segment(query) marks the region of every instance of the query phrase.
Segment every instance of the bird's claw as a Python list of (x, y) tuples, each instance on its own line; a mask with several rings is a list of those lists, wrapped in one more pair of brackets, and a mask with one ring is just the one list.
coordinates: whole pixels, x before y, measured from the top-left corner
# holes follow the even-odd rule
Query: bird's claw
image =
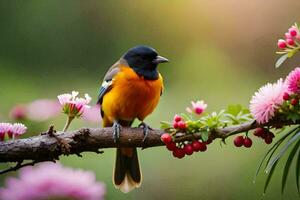
[(116, 120), (113, 124), (113, 138), (115, 143), (117, 143), (119, 141), (121, 129), (121, 126)]
[(145, 143), (147, 137), (149, 132), (149, 130), (153, 130), (150, 126), (143, 122), (138, 126), (143, 129), (144, 139), (143, 137), (142, 143)]

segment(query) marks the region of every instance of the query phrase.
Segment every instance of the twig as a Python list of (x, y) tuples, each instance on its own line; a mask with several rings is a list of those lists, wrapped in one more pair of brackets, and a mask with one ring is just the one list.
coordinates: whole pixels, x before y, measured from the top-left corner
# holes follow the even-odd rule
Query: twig
[[(129, 128), (123, 127), (119, 141), (115, 144), (113, 137), (113, 128), (97, 128), (99, 129), (84, 128), (79, 130), (67, 132), (58, 132), (56, 133), (52, 125), (47, 132), (37, 136), (24, 139), (19, 139), (12, 141), (0, 142), (0, 163), (11, 162), (16, 162), (19, 163), (8, 171), (16, 170), (23, 166), (21, 161), (26, 160), (32, 160), (32, 163), (47, 161), (54, 161), (59, 159), (59, 156), (66, 154), (66, 149), (62, 148), (62, 142), (69, 145), (68, 148), (67, 155), (72, 154), (78, 155), (80, 157), (82, 152), (87, 152), (104, 153), (98, 149), (106, 148), (127, 147), (140, 147), (147, 148), (164, 145), (159, 137), (165, 132), (162, 130), (150, 130), (146, 142), (142, 143), (144, 137), (142, 128)], [(260, 125), (254, 121), (235, 126), (231, 126), (220, 129), (213, 130), (210, 135), (211, 139), (221, 138), (223, 140), (229, 136), (248, 131), (262, 126), (269, 127), (276, 127), (299, 124), (299, 122), (274, 120), (266, 124)], [(192, 140), (200, 138), (200, 134), (190, 134), (176, 138), (176, 142), (179, 142), (188, 140)], [(5, 170), (1, 173), (4, 173), (8, 170)], [(31, 164), (27, 163), (26, 166)]]
[(23, 161), (20, 162), (16, 162), (18, 163), (13, 167), (11, 167), (7, 169), (0, 171), (0, 175), (1, 174), (7, 173), (12, 171), (16, 171), (21, 168), (27, 166), (32, 166), (36, 164), (38, 162), (34, 161), (27, 163), (23, 164), (22, 165)]

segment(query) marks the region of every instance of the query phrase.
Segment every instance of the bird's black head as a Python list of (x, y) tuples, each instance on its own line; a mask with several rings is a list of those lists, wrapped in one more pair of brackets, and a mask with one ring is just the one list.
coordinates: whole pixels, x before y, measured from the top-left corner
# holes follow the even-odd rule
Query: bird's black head
[(159, 56), (155, 49), (152, 48), (147, 46), (137, 46), (130, 49), (124, 54), (123, 58), (128, 64), (139, 76), (143, 76), (146, 79), (150, 80), (154, 80), (158, 78), (159, 74), (157, 70), (157, 66), (159, 63), (168, 62), (168, 59), (165, 58), (161, 56)]

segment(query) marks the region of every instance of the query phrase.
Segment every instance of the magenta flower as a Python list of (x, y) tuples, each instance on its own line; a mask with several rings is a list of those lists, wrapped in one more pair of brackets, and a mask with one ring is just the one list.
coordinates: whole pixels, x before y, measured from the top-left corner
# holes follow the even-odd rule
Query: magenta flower
[(94, 173), (77, 169), (77, 170), (61, 166), (63, 165), (48, 162), (37, 165), (37, 167), (26, 167), (20, 170), (19, 178), (8, 178), (6, 181), (6, 187), (1, 189), (0, 190), (0, 199), (11, 200), (46, 200), (53, 199), (86, 200), (103, 200), (105, 193), (105, 184), (96, 181)]
[(11, 133), (11, 131), (12, 125), (9, 123), (0, 123), (0, 141), (3, 141), (5, 137), (5, 134)]
[(191, 108), (189, 107), (186, 108), (186, 111), (190, 113), (194, 113), (198, 115), (202, 114), (205, 110), (207, 108), (207, 104), (204, 103), (204, 101), (196, 101), (198, 102), (191, 101), (192, 106)]
[(12, 133), (11, 128), (12, 130), (12, 124), (8, 123), (0, 123), (0, 133), (1, 137), (0, 135), (2, 141), (4, 140), (5, 136), (5, 134), (8, 134), (10, 138), (11, 136), (12, 138)]
[(79, 117), (83, 114), (86, 109), (90, 108), (89, 104), (91, 100), (91, 97), (87, 94), (85, 94), (85, 98), (79, 98), (77, 97), (79, 93), (76, 91), (72, 91), (72, 93), (70, 94), (63, 94), (58, 96), (58, 99), (60, 103), (63, 107), (63, 112), (69, 116), (70, 117)]
[(285, 49), (287, 46), (286, 41), (282, 39), (279, 39), (277, 43), (277, 46), (281, 49)]
[(296, 26), (292, 26), (292, 27), (288, 29), (288, 33), (293, 37), (296, 37), (299, 33), (298, 27)]
[(101, 119), (100, 110), (100, 106), (98, 105), (94, 105), (96, 106), (93, 106), (89, 109), (88, 109), (83, 113), (82, 118), (87, 121), (93, 123), (99, 123)]
[(300, 68), (299, 67), (295, 68), (293, 71), (292, 70), (289, 74), (286, 79), (286, 83), (288, 87), (288, 91), (291, 93), (300, 93)]
[(282, 79), (279, 79), (276, 83), (272, 84), (269, 83), (259, 89), (252, 98), (250, 102), (250, 110), (252, 115), (257, 122), (261, 124), (269, 122), (269, 120), (273, 118), (276, 112), (280, 105), (282, 105), (283, 101), (283, 96), (285, 92), (287, 92), (288, 87), (287, 86), (285, 82), (284, 83)]
[(44, 121), (56, 116), (57, 115), (60, 113), (60, 108), (61, 110), (59, 103), (56, 101), (48, 99), (40, 99), (32, 102), (27, 105), (28, 118), (32, 120), (39, 121)]

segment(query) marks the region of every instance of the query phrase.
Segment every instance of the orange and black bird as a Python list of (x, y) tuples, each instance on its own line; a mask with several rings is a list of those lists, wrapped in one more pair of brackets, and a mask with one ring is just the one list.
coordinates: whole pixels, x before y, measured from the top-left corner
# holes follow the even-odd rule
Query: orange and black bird
[[(140, 127), (143, 127), (144, 138), (143, 142), (145, 141), (148, 131), (150, 128), (144, 121), (147, 116), (152, 113), (158, 103), (163, 90), (163, 80), (157, 68), (158, 64), (168, 62), (168, 59), (158, 55), (157, 51), (150, 47), (141, 45), (130, 49), (108, 70), (105, 76), (100, 89), (98, 98), (98, 102), (101, 106), (101, 115), (103, 119), (103, 127), (113, 127), (114, 132), (113, 137), (115, 142), (118, 142), (122, 126), (131, 126), (134, 120), (137, 119), (141, 121)], [(113, 175), (113, 182), (115, 187), (126, 193), (140, 186), (142, 178), (136, 148), (117, 148), (115, 165)]]

